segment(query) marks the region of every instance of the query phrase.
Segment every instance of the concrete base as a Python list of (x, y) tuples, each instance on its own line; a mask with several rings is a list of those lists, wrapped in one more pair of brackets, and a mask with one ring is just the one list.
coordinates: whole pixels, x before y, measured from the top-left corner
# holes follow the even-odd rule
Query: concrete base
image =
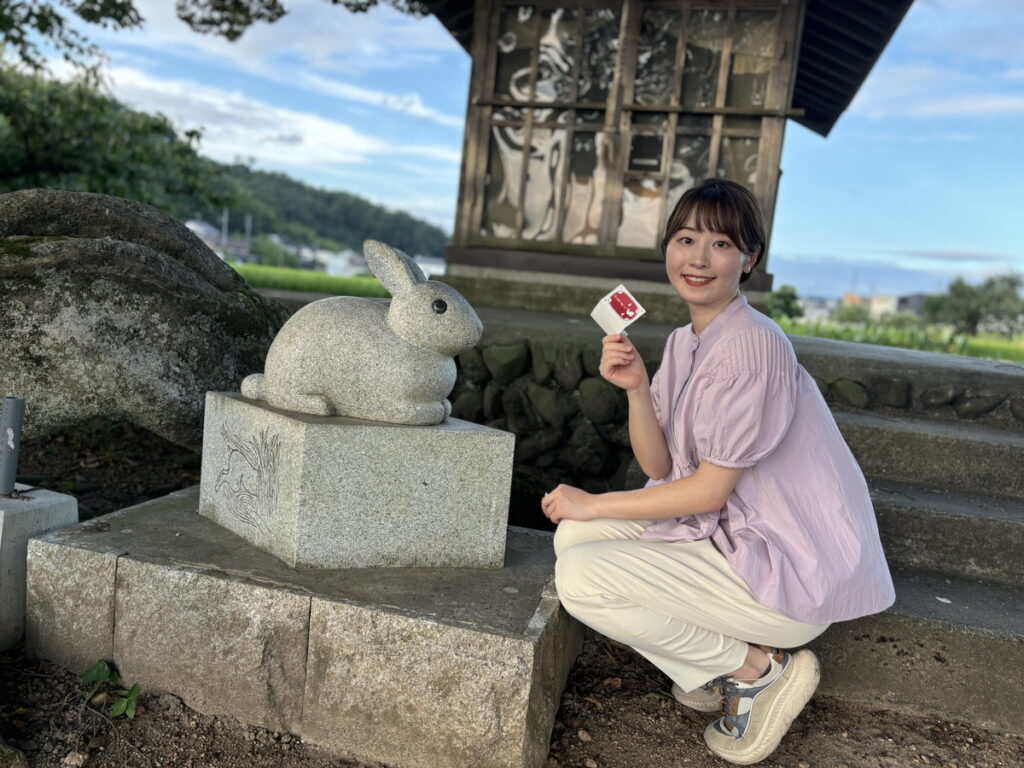
[(553, 556), (550, 535), (513, 528), (508, 531), (503, 570), (418, 568), (294, 570), (197, 513), (198, 489), (189, 489), (34, 540), (29, 547), (27, 644), (35, 653), (80, 672), (101, 658), (113, 659), (126, 682), (139, 683), (147, 692), (170, 691), (201, 712), (232, 715), (248, 723), (295, 734), (340, 754), (409, 768), (537, 768), (545, 762), (554, 717), (565, 680), (582, 642), (581, 626), (562, 610), (553, 589)]
[(25, 620), (26, 554), (28, 541), (31, 537), (56, 529), (67, 527), (78, 522), (77, 499), (67, 495), (40, 489), (28, 490), (29, 486), (16, 484), (16, 493), (13, 497), (0, 497), (0, 651), (8, 648), (21, 641)]
[(212, 392), (207, 394), (199, 512), (293, 567), (325, 568), (442, 566), (453, 567), (502, 568), (515, 439), (513, 434), (452, 418), (435, 426), (409, 426), (377, 423), (342, 417), (321, 417), (285, 411), (233, 394)]

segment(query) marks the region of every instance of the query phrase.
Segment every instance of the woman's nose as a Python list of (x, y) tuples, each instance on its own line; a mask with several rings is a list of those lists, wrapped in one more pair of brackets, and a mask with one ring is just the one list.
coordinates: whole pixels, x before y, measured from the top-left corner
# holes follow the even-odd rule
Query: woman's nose
[(691, 263), (696, 266), (707, 266), (710, 262), (710, 254), (709, 252), (710, 246), (701, 245), (692, 249), (691, 254)]

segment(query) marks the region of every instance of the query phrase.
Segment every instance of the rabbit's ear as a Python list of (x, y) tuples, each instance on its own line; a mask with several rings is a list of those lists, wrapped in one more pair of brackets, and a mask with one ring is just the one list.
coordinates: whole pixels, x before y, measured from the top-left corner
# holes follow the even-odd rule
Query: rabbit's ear
[(377, 277), (385, 288), (394, 296), (408, 289), (414, 284), (425, 282), (427, 278), (414, 260), (401, 251), (385, 244), (374, 240), (366, 240), (363, 245), (365, 258), (370, 271)]

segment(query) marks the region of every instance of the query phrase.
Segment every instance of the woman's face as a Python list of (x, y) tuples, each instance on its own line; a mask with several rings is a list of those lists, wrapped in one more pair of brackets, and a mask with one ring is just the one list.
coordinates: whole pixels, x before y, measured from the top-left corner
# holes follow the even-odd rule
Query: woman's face
[(698, 306), (711, 310), (724, 308), (738, 293), (739, 280), (743, 271), (753, 265), (754, 257), (743, 254), (730, 237), (722, 233), (701, 231), (696, 229), (693, 216), (670, 239), (666, 251), (666, 271), (670, 282), (681, 298), (691, 306), (691, 311)]

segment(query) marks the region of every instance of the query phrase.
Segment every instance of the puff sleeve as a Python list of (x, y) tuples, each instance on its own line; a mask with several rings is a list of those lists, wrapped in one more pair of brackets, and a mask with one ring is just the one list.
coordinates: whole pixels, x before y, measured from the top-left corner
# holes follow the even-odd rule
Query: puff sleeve
[(798, 366), (790, 343), (784, 335), (766, 328), (755, 328), (719, 342), (721, 349), (715, 349), (717, 361), (706, 376), (693, 428), (696, 450), (700, 460), (724, 467), (743, 468), (752, 466), (772, 452), (785, 436), (794, 416), (798, 383)]

